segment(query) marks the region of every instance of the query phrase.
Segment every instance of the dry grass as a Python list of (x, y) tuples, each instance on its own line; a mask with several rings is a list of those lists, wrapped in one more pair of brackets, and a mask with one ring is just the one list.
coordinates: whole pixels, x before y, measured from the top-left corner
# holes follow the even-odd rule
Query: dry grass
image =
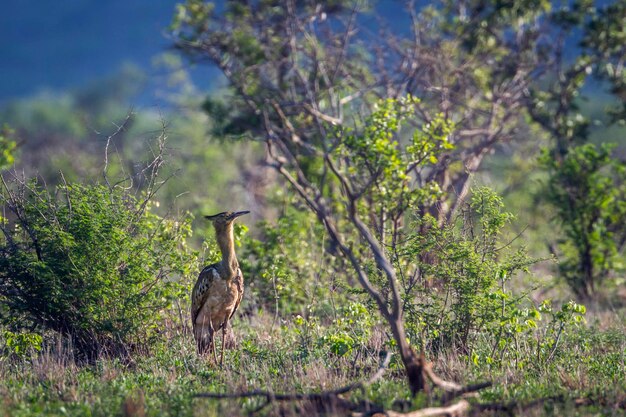
[[(236, 320), (237, 347), (227, 352), (225, 366), (221, 369), (196, 355), (192, 336), (173, 321), (164, 326), (162, 341), (149, 352), (134, 355), (131, 361), (124, 362), (114, 358), (103, 358), (94, 365), (82, 365), (75, 362), (71, 349), (61, 338), (50, 338), (42, 352), (29, 358), (4, 357), (0, 363), (0, 416), (63, 414), (105, 416), (113, 415), (136, 416), (178, 415), (187, 416), (242, 416), (262, 403), (259, 399), (235, 400), (216, 400), (193, 398), (194, 394), (202, 392), (238, 392), (260, 389), (283, 393), (328, 390), (368, 377), (375, 371), (380, 360), (376, 353), (385, 348), (387, 340), (381, 328), (373, 328), (368, 345), (343, 357), (331, 354), (318, 333), (304, 338), (290, 321), (276, 324), (271, 316), (259, 315)], [(623, 331), (624, 318), (621, 312), (598, 312), (590, 313), (588, 328), (563, 341), (563, 350), (546, 370), (530, 367), (520, 369), (513, 364), (497, 367), (475, 366), (465, 356), (452, 352), (441, 353), (432, 359), (437, 373), (443, 378), (464, 384), (490, 379), (494, 380), (496, 386), (484, 392), (477, 400), (481, 402), (518, 401), (522, 404), (533, 399), (559, 394), (575, 397), (604, 398), (605, 406), (596, 404), (588, 411), (568, 405), (544, 405), (524, 411), (523, 415), (559, 415), (566, 410), (583, 415), (619, 415), (624, 410), (610, 408), (625, 398), (626, 377), (617, 373), (620, 366), (623, 374), (626, 340)], [(400, 367), (394, 360), (383, 380), (364, 391), (357, 391), (346, 396), (355, 403), (364, 398), (389, 408), (400, 407), (410, 397)], [(304, 411), (300, 403), (273, 404), (263, 409), (261, 415), (298, 415)], [(436, 393), (430, 399), (420, 398), (414, 405), (435, 401)], [(588, 339), (587, 346), (579, 343)]]

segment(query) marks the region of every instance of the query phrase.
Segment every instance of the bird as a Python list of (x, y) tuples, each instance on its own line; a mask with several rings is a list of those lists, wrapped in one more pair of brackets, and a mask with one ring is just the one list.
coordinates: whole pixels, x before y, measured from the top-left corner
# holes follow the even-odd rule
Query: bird
[(212, 352), (216, 363), (217, 359), (214, 341), (215, 332), (222, 330), (222, 345), (220, 361), (220, 367), (223, 364), (226, 330), (229, 321), (233, 316), (241, 302), (244, 290), (244, 279), (235, 252), (233, 229), (233, 224), (236, 218), (249, 213), (249, 211), (238, 211), (234, 212), (223, 212), (213, 215), (203, 216), (212, 222), (215, 230), (218, 245), (222, 255), (221, 261), (205, 267), (200, 273), (192, 291), (192, 299), (191, 316), (194, 336), (197, 346), (198, 354), (210, 356)]

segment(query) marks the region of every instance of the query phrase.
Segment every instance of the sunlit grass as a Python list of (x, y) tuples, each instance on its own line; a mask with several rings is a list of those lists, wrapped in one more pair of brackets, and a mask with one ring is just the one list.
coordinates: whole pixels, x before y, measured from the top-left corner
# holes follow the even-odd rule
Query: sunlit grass
[[(293, 324), (272, 325), (273, 317), (256, 316), (236, 321), (237, 347), (226, 352), (225, 365), (220, 368), (197, 356), (191, 335), (181, 327), (169, 325), (160, 343), (149, 352), (133, 354), (128, 361), (101, 358), (95, 365), (76, 364), (69, 349), (59, 340), (49, 344), (38, 354), (22, 359), (10, 355), (3, 357), (0, 367), (1, 416), (44, 415), (107, 415), (192, 416), (243, 415), (261, 405), (261, 399), (225, 400), (194, 398), (195, 394), (205, 392), (240, 392), (258, 389), (280, 392), (314, 392), (331, 389), (368, 377), (377, 369), (380, 360), (370, 344), (341, 357), (331, 353), (323, 339), (311, 339), (305, 347)], [(560, 398), (531, 409), (532, 415), (596, 415), (622, 415), (616, 405), (626, 400), (626, 377), (624, 373), (626, 346), (622, 314), (604, 314), (588, 318), (589, 324), (578, 332), (567, 336), (553, 362), (543, 367), (530, 365), (521, 368), (510, 362), (498, 367), (477, 366), (461, 354), (450, 352), (431, 357), (440, 376), (466, 384), (492, 379), (494, 385), (472, 401), (484, 404), (514, 402), (523, 405), (539, 398)], [(410, 398), (400, 366), (393, 360), (391, 367), (381, 380), (363, 390), (356, 390), (346, 396), (355, 403), (365, 398), (387, 408), (403, 409)], [(301, 410), (296, 403), (266, 406), (259, 415), (297, 415)], [(436, 404), (437, 391), (429, 397), (421, 396), (413, 403), (413, 407)], [(574, 399), (590, 401), (594, 406), (574, 407)], [(375, 333), (371, 339), (379, 349), (380, 335)]]

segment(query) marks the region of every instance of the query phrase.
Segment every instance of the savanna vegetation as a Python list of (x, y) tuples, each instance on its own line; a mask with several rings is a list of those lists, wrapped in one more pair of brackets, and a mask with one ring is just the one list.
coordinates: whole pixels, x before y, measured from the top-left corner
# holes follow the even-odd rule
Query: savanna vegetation
[[(186, 0), (174, 10), (169, 35), (175, 51), (160, 58), (177, 90), (166, 111), (129, 110), (126, 103), (143, 76), (134, 68), (70, 94), (36, 96), (1, 107), (0, 166), (2, 170), (0, 228), (0, 415), (192, 416), (243, 415), (459, 415), (614, 416), (626, 414), (626, 299), (624, 249), (626, 238), (625, 86), (626, 4), (622, 1), (443, 1), (397, 5), (394, 22), (378, 15), (381, 5), (340, 0), (331, 2), (267, 0), (213, 4), (198, 0)], [(228, 209), (253, 211), (235, 230), (238, 258), (247, 284), (243, 301), (232, 323), (232, 344), (221, 367), (196, 354), (189, 315), (191, 288), (201, 268), (221, 257), (210, 226), (201, 216)], [(200, 92), (185, 73), (185, 63), (216, 66), (224, 76), (223, 88)]]

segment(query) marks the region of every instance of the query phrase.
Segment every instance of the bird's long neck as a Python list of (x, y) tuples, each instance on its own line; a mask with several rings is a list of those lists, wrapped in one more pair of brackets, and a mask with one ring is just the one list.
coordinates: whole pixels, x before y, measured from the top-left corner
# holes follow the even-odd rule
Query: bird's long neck
[(238, 267), (238, 262), (236, 257), (235, 250), (233, 228), (233, 223), (227, 225), (225, 229), (216, 231), (217, 240), (222, 256), (222, 266), (230, 278), (235, 275)]

